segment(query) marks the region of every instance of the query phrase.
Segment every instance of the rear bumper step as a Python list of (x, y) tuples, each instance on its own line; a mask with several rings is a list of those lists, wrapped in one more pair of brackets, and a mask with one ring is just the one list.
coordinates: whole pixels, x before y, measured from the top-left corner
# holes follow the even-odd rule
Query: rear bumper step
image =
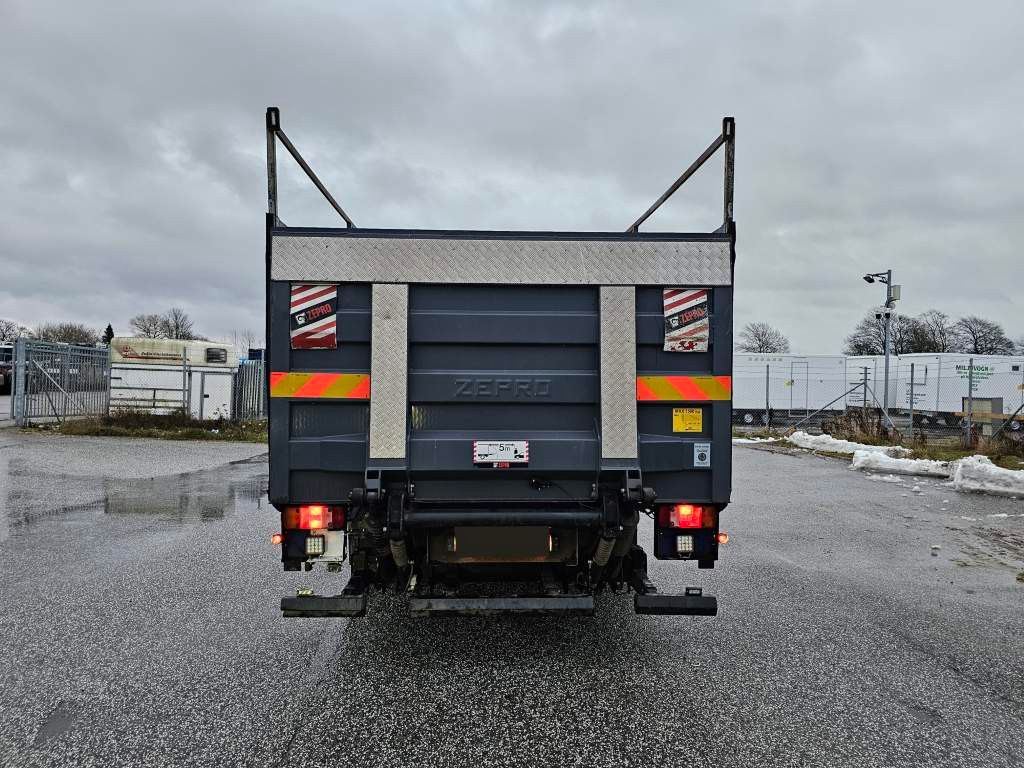
[(490, 615), (503, 613), (530, 614), (594, 615), (594, 601), (592, 595), (574, 595), (570, 596), (536, 597), (417, 597), (409, 599), (410, 612), (415, 616), (438, 615)]
[(344, 594), (330, 597), (325, 596), (307, 595), (292, 597), (284, 597), (281, 601), (281, 608), (284, 617), (327, 618), (342, 617), (358, 617), (364, 615), (367, 607), (367, 594), (348, 595)]
[(711, 616), (717, 615), (717, 598), (713, 596), (693, 595), (679, 595), (656, 593), (638, 594), (634, 598), (634, 605), (635, 613), (646, 615), (678, 615)]

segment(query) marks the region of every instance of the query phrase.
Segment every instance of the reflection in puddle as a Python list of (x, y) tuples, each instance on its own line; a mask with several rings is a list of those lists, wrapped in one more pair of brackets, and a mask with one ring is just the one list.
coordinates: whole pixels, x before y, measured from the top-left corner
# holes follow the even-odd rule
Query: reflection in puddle
[(211, 471), (152, 478), (125, 480), (107, 480), (104, 485), (104, 513), (115, 515), (145, 515), (180, 521), (223, 518), (235, 512), (236, 500), (253, 503), (259, 508), (266, 491), (266, 476), (237, 477), (239, 469), (233, 466), (230, 470)]
[(243, 509), (260, 508), (265, 501), (267, 485), (267, 465), (265, 460), (248, 461), (190, 473), (138, 479), (94, 478), (35, 473), (24, 463), (0, 451), (0, 542), (17, 533), (18, 529), (52, 521), (73, 512), (96, 511), (117, 516), (144, 516), (179, 522), (221, 519), (233, 514), (240, 503)]

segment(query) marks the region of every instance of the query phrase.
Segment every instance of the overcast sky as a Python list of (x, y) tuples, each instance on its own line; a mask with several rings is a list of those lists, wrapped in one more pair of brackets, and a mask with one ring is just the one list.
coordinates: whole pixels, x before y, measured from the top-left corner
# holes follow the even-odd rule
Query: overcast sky
[[(126, 333), (132, 315), (181, 305), (211, 338), (263, 324), (266, 105), (280, 106), (283, 127), (359, 226), (385, 227), (622, 230), (645, 209), (716, 135), (723, 115), (736, 116), (736, 323), (767, 320), (789, 336), (797, 353), (834, 353), (863, 312), (883, 299), (883, 291), (860, 281), (863, 272), (894, 268), (908, 314), (936, 307), (955, 316), (974, 312), (999, 320), (1014, 339), (1023, 335), (1024, 225), (1024, 80), (1021, 59), (1024, 5), (1015, 2), (825, 3), (456, 3), (62, 2), (0, 0), (0, 315), (29, 325), (69, 319)], [(721, 224), (720, 159), (716, 159), (647, 223), (650, 230), (709, 231)], [(281, 217), (290, 225), (338, 225), (339, 219), (287, 159), (281, 158)]]

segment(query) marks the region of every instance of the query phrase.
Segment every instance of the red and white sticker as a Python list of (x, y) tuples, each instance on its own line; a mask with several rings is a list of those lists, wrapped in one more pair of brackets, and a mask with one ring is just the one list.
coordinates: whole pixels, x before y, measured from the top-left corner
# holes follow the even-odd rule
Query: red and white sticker
[(708, 299), (708, 290), (701, 288), (664, 288), (663, 296), (665, 332), (664, 351), (673, 352), (704, 352), (708, 351), (710, 329)]
[(292, 349), (333, 349), (337, 347), (337, 285), (319, 284), (292, 284), (290, 306), (290, 332)]

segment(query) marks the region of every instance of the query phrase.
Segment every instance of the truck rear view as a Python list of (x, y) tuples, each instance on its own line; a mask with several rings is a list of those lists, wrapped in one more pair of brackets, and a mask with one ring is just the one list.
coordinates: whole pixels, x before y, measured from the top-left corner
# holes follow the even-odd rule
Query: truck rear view
[[(350, 570), (347, 584), (333, 597), (301, 593), (281, 600), (287, 616), (361, 616), (371, 589), (395, 589), (407, 595), (412, 613), (593, 612), (593, 595), (602, 588), (632, 589), (636, 612), (713, 615), (718, 603), (697, 588), (680, 595), (660, 594), (648, 578), (647, 554), (711, 569), (719, 553), (721, 514), (729, 501), (731, 482), (732, 285), (735, 233), (732, 217), (733, 121), (726, 118), (721, 135), (648, 212), (624, 233), (437, 231), (356, 228), (283, 133), (276, 108), (267, 111), (270, 210), (267, 219), (267, 289), (270, 426), (270, 501), (281, 513), (281, 557), (285, 570)], [(725, 146), (725, 222), (709, 234), (641, 233), (638, 225), (720, 146)], [(277, 214), (276, 155), (280, 141), (348, 224), (335, 230), (283, 226)], [(654, 541), (640, 542), (637, 531), (641, 514), (654, 516)]]

